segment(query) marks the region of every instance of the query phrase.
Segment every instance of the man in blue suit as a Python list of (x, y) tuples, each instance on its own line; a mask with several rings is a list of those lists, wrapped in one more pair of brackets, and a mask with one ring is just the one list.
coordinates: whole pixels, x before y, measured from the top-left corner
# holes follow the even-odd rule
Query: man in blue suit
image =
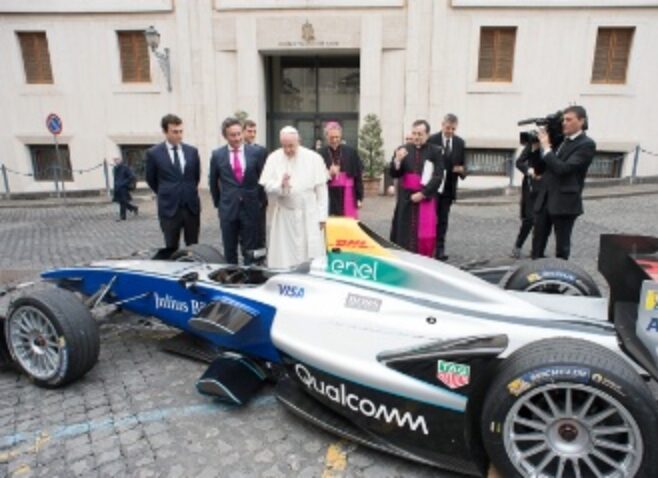
[(183, 124), (180, 118), (169, 113), (161, 119), (161, 126), (165, 136), (165, 141), (149, 149), (146, 154), (146, 181), (157, 196), (158, 215), (165, 242), (165, 247), (171, 252), (178, 250), (182, 230), (186, 246), (198, 243), (200, 224), (200, 201), (198, 191), (198, 186), (200, 179), (200, 161), (198, 151), (195, 147), (183, 143)]
[(214, 204), (218, 210), (225, 257), (228, 263), (238, 264), (238, 244), (240, 244), (245, 264), (249, 264), (250, 260), (244, 252), (260, 247), (261, 231), (265, 228), (262, 224), (262, 198), (259, 181), (263, 166), (262, 155), (258, 149), (242, 143), (242, 126), (237, 118), (228, 117), (222, 122), (222, 133), (228, 144), (213, 151), (210, 161), (209, 185)]

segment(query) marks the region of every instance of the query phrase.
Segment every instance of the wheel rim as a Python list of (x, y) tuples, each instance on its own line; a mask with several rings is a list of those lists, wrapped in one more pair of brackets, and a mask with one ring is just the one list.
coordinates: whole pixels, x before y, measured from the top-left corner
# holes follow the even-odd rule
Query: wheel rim
[(504, 443), (507, 456), (522, 476), (541, 478), (564, 478), (568, 477), (587, 478), (615, 478), (634, 477), (641, 464), (643, 452), (643, 442), (637, 423), (628, 410), (613, 397), (595, 388), (583, 384), (562, 383), (542, 385), (519, 398), (506, 416), (504, 427)]
[(572, 283), (556, 279), (544, 279), (527, 286), (524, 290), (527, 292), (536, 292), (575, 296), (582, 296), (586, 295), (582, 290)]
[(24, 370), (32, 376), (40, 380), (47, 380), (51, 378), (59, 371), (61, 362), (61, 348), (59, 342), (59, 336), (52, 323), (43, 312), (33, 306), (21, 306), (13, 312), (8, 320), (8, 342), (16, 359)]

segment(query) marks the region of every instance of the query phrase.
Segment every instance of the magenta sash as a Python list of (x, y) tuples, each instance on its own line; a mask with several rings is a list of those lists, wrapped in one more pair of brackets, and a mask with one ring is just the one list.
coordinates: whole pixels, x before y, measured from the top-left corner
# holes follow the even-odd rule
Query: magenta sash
[[(436, 206), (435, 197), (428, 200), (426, 199), (418, 203), (419, 211), (417, 237), (418, 253), (425, 256), (433, 257), (436, 243), (437, 223)], [(421, 176), (414, 173), (405, 173), (402, 178), (402, 187), (408, 191), (417, 192), (422, 190)]]
[(343, 205), (344, 208), (343, 213), (344, 216), (358, 219), (358, 210), (355, 203), (354, 186), (354, 179), (350, 177), (344, 172), (341, 172), (329, 182), (329, 187), (340, 187), (344, 188)]

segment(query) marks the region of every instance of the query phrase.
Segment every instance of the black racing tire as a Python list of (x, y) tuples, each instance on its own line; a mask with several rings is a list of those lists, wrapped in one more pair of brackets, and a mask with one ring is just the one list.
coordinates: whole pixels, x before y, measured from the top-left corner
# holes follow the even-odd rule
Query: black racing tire
[(5, 337), (4, 329), (4, 325), (5, 317), (0, 316), (0, 371), (9, 370), (13, 365), (13, 361), (7, 347), (7, 343)]
[(8, 349), (13, 360), (17, 365), (36, 385), (46, 388), (58, 388), (77, 380), (86, 374), (97, 363), (100, 350), (100, 338), (99, 329), (89, 310), (73, 293), (62, 289), (52, 288), (32, 292), (17, 299), (11, 303), (8, 315), (4, 325), (4, 331)]
[[(640, 375), (620, 356), (602, 346), (584, 340), (568, 338), (544, 339), (521, 348), (499, 364), (487, 393), (482, 413), (481, 432), (486, 451), (493, 465), (506, 478), (531, 476), (554, 477), (618, 476), (614, 467), (621, 462), (629, 472), (625, 476), (639, 478), (654, 478), (658, 469), (658, 454), (652, 450), (658, 439), (658, 414), (654, 398)], [(601, 473), (597, 476), (587, 463), (588, 458)], [(560, 460), (564, 463), (563, 474), (559, 473)], [(576, 466), (582, 471), (580, 475), (576, 473)], [(602, 453), (606, 458), (602, 458), (596, 453)]]
[(223, 255), (215, 247), (204, 244), (194, 244), (178, 250), (171, 255), (170, 260), (178, 262), (197, 262), (217, 264), (225, 264), (226, 261)]
[(595, 297), (601, 297), (601, 292), (593, 279), (584, 269), (573, 263), (562, 259), (547, 258), (520, 263), (517, 268), (512, 270), (503, 280), (501, 285), (504, 289), (520, 291)]

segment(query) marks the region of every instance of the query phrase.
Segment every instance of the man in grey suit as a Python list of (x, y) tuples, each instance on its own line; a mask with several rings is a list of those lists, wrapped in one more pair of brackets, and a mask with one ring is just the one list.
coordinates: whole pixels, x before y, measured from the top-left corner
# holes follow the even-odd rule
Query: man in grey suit
[(209, 186), (214, 204), (218, 211), (225, 257), (228, 263), (238, 264), (238, 245), (240, 245), (245, 264), (249, 264), (251, 259), (244, 252), (260, 248), (261, 232), (265, 228), (262, 224), (262, 196), (259, 181), (263, 166), (262, 155), (259, 149), (242, 143), (242, 126), (237, 118), (228, 117), (222, 122), (222, 133), (228, 144), (213, 151), (210, 162)]
[(585, 109), (581, 106), (570, 106), (563, 111), (562, 131), (564, 135), (564, 141), (553, 152), (548, 133), (541, 128), (538, 134), (541, 147), (541, 160), (545, 165), (543, 176), (543, 186), (538, 193), (535, 203), (535, 218), (532, 255), (533, 259), (544, 257), (545, 248), (552, 228), (555, 232), (556, 248), (556, 257), (567, 260), (570, 254), (571, 236), (576, 218), (583, 213), (582, 195), (586, 174), (595, 154), (596, 146), (594, 141), (585, 134), (587, 127), (587, 117)]
[(169, 253), (178, 249), (182, 230), (186, 246), (198, 243), (200, 224), (200, 200), (198, 192), (198, 186), (200, 178), (200, 161), (197, 148), (183, 143), (183, 124), (181, 118), (169, 113), (162, 118), (161, 125), (165, 138), (164, 142), (154, 146), (146, 152), (146, 181), (157, 196), (158, 215), (165, 242), (165, 246)]

